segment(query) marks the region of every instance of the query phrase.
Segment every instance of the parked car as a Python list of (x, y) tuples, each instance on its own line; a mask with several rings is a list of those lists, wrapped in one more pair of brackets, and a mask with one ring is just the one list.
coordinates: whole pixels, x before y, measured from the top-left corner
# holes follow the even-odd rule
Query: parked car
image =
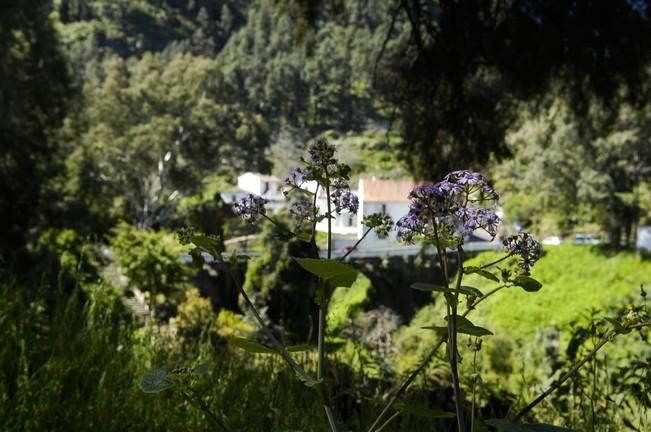
[(542, 242), (543, 245), (559, 245), (564, 242), (560, 236), (550, 236), (543, 239)]
[(574, 244), (593, 244), (591, 245), (601, 244), (602, 242), (596, 235), (587, 233), (577, 233), (574, 237)]

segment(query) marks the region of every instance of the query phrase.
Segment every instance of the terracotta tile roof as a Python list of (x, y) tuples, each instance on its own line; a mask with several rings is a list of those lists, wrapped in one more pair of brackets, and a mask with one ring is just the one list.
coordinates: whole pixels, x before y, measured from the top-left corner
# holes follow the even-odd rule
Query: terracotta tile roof
[(409, 180), (385, 180), (363, 179), (363, 198), (365, 202), (409, 202), (408, 195), (414, 187), (415, 183)]

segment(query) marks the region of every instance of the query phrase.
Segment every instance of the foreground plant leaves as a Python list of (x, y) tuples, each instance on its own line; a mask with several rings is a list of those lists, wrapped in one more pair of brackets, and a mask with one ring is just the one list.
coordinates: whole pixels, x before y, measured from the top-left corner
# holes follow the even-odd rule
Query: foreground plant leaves
[(464, 273), (467, 274), (472, 274), (474, 273), (479, 275), (483, 277), (498, 283), (500, 282), (499, 278), (496, 275), (489, 271), (475, 266), (468, 266), (463, 269)]
[[(481, 336), (494, 335), (491, 331), (485, 328), (478, 326), (474, 325), (471, 321), (466, 318), (461, 316), (457, 316), (456, 323), (456, 329), (457, 333), (462, 334), (466, 334), (474, 336)], [(421, 328), (431, 330), (446, 336), (448, 330), (448, 326), (427, 326)], [(445, 319), (447, 320), (447, 316)]]
[(148, 393), (158, 393), (173, 387), (174, 384), (170, 375), (171, 368), (158, 368), (145, 372), (140, 382), (140, 386), (143, 392)]
[(350, 287), (355, 281), (359, 272), (357, 269), (346, 264), (334, 260), (303, 258), (293, 258), (302, 268), (315, 275), (327, 281), (331, 282), (334, 286), (341, 287)]
[(522, 275), (517, 277), (512, 281), (514, 285), (518, 286), (529, 292), (535, 292), (539, 291), (542, 287), (541, 283), (535, 279), (528, 276)]

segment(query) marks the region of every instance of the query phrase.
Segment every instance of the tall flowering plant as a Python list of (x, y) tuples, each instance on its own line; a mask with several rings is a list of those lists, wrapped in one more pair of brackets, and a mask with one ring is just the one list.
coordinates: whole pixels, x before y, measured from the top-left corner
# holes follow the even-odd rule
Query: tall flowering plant
[[(370, 428), (370, 432), (378, 427), (393, 404), (417, 374), (422, 371), (442, 343), (447, 343), (447, 355), (454, 392), (455, 416), (459, 432), (466, 430), (464, 401), (458, 371), (458, 334), (468, 334), (479, 338), (493, 334), (487, 329), (474, 325), (466, 316), (482, 301), (502, 288), (518, 284), (533, 292), (542, 286), (529, 276), (529, 269), (541, 255), (540, 244), (525, 232), (503, 241), (507, 253), (499, 260), (481, 267), (463, 267), (463, 248), (466, 237), (478, 231), (483, 231), (493, 240), (497, 235), (500, 219), (495, 211), (499, 197), (482, 173), (460, 170), (451, 172), (439, 182), (416, 186), (409, 195), (410, 202), (408, 213), (396, 222), (397, 238), (403, 242), (412, 243), (418, 240), (435, 247), (437, 259), (443, 275), (444, 285), (418, 282), (411, 286), (415, 289), (442, 293), (446, 303), (445, 325), (433, 325), (425, 328), (439, 333), (442, 337), (441, 341), (393, 396)], [(471, 272), (502, 284), (486, 295), (477, 289), (462, 284), (463, 276)], [(505, 269), (501, 273), (501, 279), (488, 269), (513, 255), (519, 255), (521, 272), (515, 275)], [(448, 258), (449, 254), (456, 255), (456, 280), (451, 284)], [(467, 310), (459, 314), (460, 299), (466, 297)], [(471, 413), (471, 423), (475, 419)]]
[[(518, 287), (530, 292), (538, 291), (543, 285), (531, 277), (530, 271), (542, 254), (541, 246), (530, 234), (522, 232), (502, 239), (503, 257), (481, 266), (463, 266), (464, 245), (469, 235), (482, 231), (493, 239), (497, 236), (500, 219), (495, 211), (499, 196), (481, 173), (454, 170), (439, 182), (419, 185), (409, 193), (409, 210), (396, 224), (385, 214), (366, 215), (362, 221), (366, 228), (364, 234), (348, 252), (337, 259), (333, 259), (331, 221), (342, 212), (357, 213), (360, 202), (349, 187), (350, 168), (336, 160), (335, 148), (323, 140), (317, 140), (308, 150), (302, 164), (284, 179), (282, 189), (289, 203), (288, 212), (293, 221), (291, 228), (283, 228), (288, 236), (311, 244), (313, 257), (293, 259), (320, 281), (315, 300), (319, 308), (316, 371), (297, 362), (294, 357), (295, 352), (313, 348), (285, 346), (271, 331), (237, 277), (237, 272), (229, 271), (245, 302), (270, 342), (268, 346), (249, 339), (233, 337), (228, 340), (231, 345), (254, 353), (279, 355), (304, 383), (319, 394), (331, 432), (339, 432), (341, 422), (334, 410), (333, 395), (325, 374), (327, 355), (325, 342), (327, 305), (335, 287), (351, 287), (359, 272), (343, 261), (373, 229), (382, 238), (395, 228), (397, 239), (409, 243), (419, 241), (434, 247), (444, 283), (415, 282), (411, 288), (437, 293), (445, 300), (446, 315), (423, 329), (438, 333), (439, 340), (396, 390), (387, 395), (386, 403), (366, 432), (381, 432), (403, 411), (423, 412), (423, 408), (396, 403), (419, 374), (423, 372), (441, 346), (445, 344), (454, 394), (455, 412), (425, 410), (427, 417), (454, 417), (459, 432), (475, 431), (475, 379), (470, 384), (473, 394), (470, 409), (467, 405), (458, 371), (458, 335), (467, 335), (476, 338), (472, 346), (476, 353), (481, 347), (481, 338), (493, 335), (490, 330), (474, 324), (468, 317), (480, 304), (507, 287)], [(188, 402), (203, 410), (219, 431), (231, 431), (224, 413), (210, 408), (191, 386), (196, 376), (206, 373), (207, 368), (202, 365), (193, 368), (185, 367), (161, 368), (147, 371), (140, 384), (144, 391), (157, 392), (178, 386)], [(483, 422), (502, 431), (548, 430), (561, 431), (569, 429), (522, 423), (518, 420), (530, 411), (594, 356), (597, 351), (616, 335), (651, 325), (648, 321), (629, 320), (621, 322), (610, 320), (613, 327), (592, 351), (538, 397), (519, 411), (512, 419), (494, 419)], [(206, 254), (223, 263), (227, 269), (238, 261), (238, 256), (225, 257), (219, 239), (184, 228), (179, 234), (181, 243), (193, 246), (190, 253), (196, 265), (202, 265)], [(263, 219), (276, 223), (266, 209), (267, 201), (260, 196), (248, 195), (233, 205), (233, 212), (249, 223), (256, 223)], [(493, 282), (497, 285), (486, 293), (463, 283), (464, 275), (475, 274)], [(327, 224), (327, 245), (324, 258), (320, 257), (315, 238), (317, 224), (325, 220)], [(518, 260), (516, 270), (499, 264), (508, 259)], [(451, 268), (452, 257), (456, 259), (456, 269)], [(470, 412), (470, 428), (465, 417)]]

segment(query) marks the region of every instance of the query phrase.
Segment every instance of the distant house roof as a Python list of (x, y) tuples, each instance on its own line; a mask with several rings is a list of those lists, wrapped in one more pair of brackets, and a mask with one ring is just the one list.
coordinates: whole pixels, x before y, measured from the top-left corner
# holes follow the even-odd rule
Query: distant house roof
[(363, 200), (366, 202), (409, 202), (408, 196), (416, 184), (409, 180), (387, 180), (363, 179)]

